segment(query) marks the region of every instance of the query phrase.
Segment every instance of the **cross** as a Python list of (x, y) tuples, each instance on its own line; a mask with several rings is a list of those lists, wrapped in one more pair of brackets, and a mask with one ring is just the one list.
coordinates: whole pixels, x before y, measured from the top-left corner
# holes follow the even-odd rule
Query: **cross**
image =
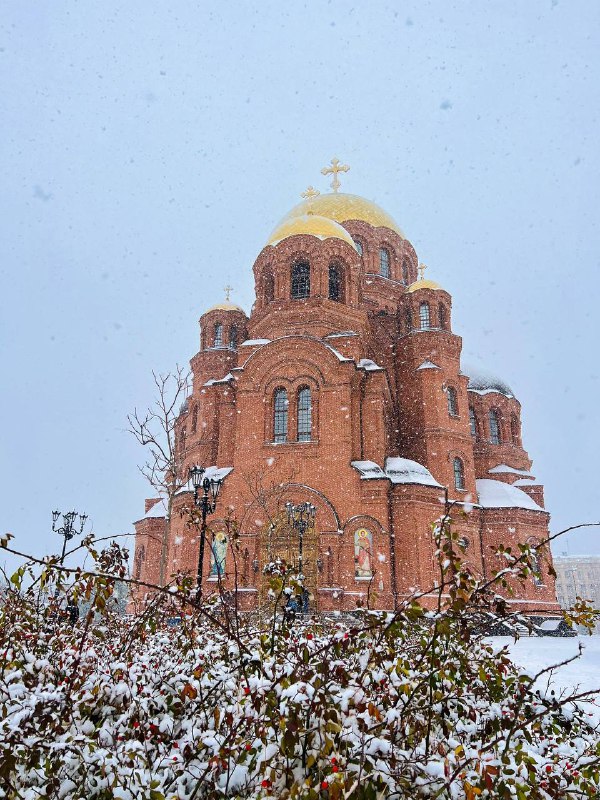
[(336, 194), (341, 184), (338, 178), (338, 173), (343, 172), (348, 172), (350, 168), (348, 165), (342, 165), (336, 157), (331, 160), (331, 167), (323, 167), (321, 171), (323, 175), (333, 174), (333, 179), (331, 185), (332, 188)]
[(312, 185), (307, 188), (305, 192), (301, 193), (301, 197), (310, 200), (314, 197), (320, 195), (320, 192), (312, 187)]
[(424, 280), (424, 273), (427, 268), (428, 268), (425, 264), (421, 263), (418, 268), (419, 274), (420, 272), (419, 279), (420, 281)]
[(224, 289), (226, 297), (226, 301), (230, 302), (230, 293), (234, 290), (232, 289), (234, 288), (229, 285), (225, 285)]

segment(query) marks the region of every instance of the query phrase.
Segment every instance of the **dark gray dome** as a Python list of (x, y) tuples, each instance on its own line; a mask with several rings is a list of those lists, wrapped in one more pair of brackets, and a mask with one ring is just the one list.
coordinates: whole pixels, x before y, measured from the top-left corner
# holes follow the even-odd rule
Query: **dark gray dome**
[(514, 394), (511, 388), (504, 380), (493, 374), (480, 368), (467, 365), (461, 367), (462, 373), (469, 377), (468, 391), (484, 394), (491, 392), (497, 392), (502, 394), (509, 398), (513, 398)]

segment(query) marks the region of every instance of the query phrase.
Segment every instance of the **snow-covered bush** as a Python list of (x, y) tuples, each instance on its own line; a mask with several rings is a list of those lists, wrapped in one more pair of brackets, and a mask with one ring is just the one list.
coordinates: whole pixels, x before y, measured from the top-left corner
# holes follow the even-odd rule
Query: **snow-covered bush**
[[(413, 596), (395, 614), (361, 611), (351, 618), (296, 618), (291, 624), (280, 611), (290, 573), (283, 563), (269, 572), (271, 606), (260, 615), (242, 615), (216, 597), (198, 604), (192, 581), (184, 580), (157, 594), (142, 616), (123, 620), (109, 601), (116, 580), (124, 578), (126, 554), (115, 545), (97, 556), (95, 572), (73, 571), (68, 587), (55, 561), (44, 566), (27, 589), (21, 588), (28, 568), (16, 574), (0, 608), (0, 798), (18, 798), (190, 800), (204, 798), (309, 798), (323, 800), (391, 798), (544, 798), (595, 796), (599, 785), (600, 738), (575, 698), (557, 697), (534, 690), (534, 676), (522, 674), (503, 650), (496, 652), (483, 640), (484, 622), (495, 599), (493, 582), (482, 587), (462, 564), (458, 540), (445, 519), (433, 530), (439, 546), (441, 584), (433, 607)], [(85, 598), (92, 604), (88, 614), (72, 626), (62, 612), (68, 602)], [(527, 577), (532, 565), (525, 551), (509, 566), (511, 576)], [(40, 584), (52, 602), (39, 603)]]

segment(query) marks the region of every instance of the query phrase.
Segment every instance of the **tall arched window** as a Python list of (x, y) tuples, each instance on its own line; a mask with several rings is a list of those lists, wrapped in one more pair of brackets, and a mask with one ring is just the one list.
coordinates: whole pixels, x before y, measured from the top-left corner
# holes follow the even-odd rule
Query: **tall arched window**
[(269, 303), (274, 300), (274, 277), (272, 273), (267, 272), (264, 277), (264, 295), (265, 301)]
[(430, 308), (428, 303), (424, 302), (419, 305), (419, 311), (420, 325), (421, 329), (430, 329)]
[(471, 436), (475, 439), (477, 439), (477, 421), (475, 412), (474, 408), (470, 406), (469, 409), (469, 420), (470, 430)]
[(498, 412), (492, 409), (489, 413), (490, 439), (490, 443), (497, 445), (501, 444), (501, 433), (499, 417)]
[(198, 411), (198, 407), (196, 403), (193, 408), (192, 414), (192, 418), (191, 429), (192, 434), (195, 434), (197, 430)]
[(389, 278), (390, 276), (390, 255), (388, 250), (382, 247), (379, 252), (380, 262), (380, 274), (382, 277)]
[(447, 330), (447, 315), (446, 308), (444, 304), (440, 303), (438, 308), (439, 320), (439, 327), (443, 330)]
[(413, 331), (412, 330), (412, 312), (410, 307), (408, 307), (405, 311), (405, 323), (407, 332)]
[(312, 409), (311, 390), (307, 387), (303, 387), (298, 391), (297, 412), (297, 441), (302, 442), (311, 441), (312, 423)]
[(408, 260), (405, 258), (402, 263), (402, 279), (404, 283), (408, 285), (409, 281)]
[(274, 394), (274, 442), (278, 443), (287, 441), (288, 418), (288, 398), (287, 391), (282, 388), (277, 388)]
[(223, 327), (221, 323), (216, 323), (214, 327), (214, 347), (221, 347), (223, 344)]
[(229, 345), (231, 349), (236, 349), (238, 344), (238, 331), (237, 326), (233, 325), (230, 328), (229, 341)]
[(342, 266), (335, 264), (331, 264), (329, 267), (329, 273), (328, 296), (330, 300), (339, 301), (343, 301), (343, 287)]
[(363, 256), (363, 246), (359, 239), (354, 239), (354, 241), (357, 251), (360, 256)]
[(291, 270), (291, 299), (304, 299), (310, 296), (310, 264), (306, 261), (300, 261), (293, 264)]
[(458, 415), (458, 401), (457, 394), (456, 390), (452, 387), (447, 387), (447, 392), (448, 412), (450, 416), (457, 417)]
[(460, 458), (456, 457), (453, 462), (453, 466), (454, 478), (455, 489), (460, 490), (465, 490), (464, 467), (463, 463)]
[(516, 415), (511, 415), (511, 437), (513, 445), (519, 445), (519, 424)]

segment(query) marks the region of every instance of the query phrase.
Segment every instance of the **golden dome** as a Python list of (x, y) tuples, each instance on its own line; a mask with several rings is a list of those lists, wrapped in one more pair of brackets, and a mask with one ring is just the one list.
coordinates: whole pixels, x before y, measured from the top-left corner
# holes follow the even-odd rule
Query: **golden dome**
[(341, 239), (347, 243), (356, 251), (356, 246), (351, 236), (341, 225), (329, 218), (315, 214), (305, 214), (291, 218), (287, 218), (278, 225), (272, 233), (267, 243), (269, 245), (274, 245), (286, 238), (296, 235), (311, 235), (323, 240), (330, 238), (336, 238)]
[(245, 314), (245, 311), (239, 306), (228, 301), (224, 301), (213, 306), (206, 311), (205, 314), (216, 310), (231, 311), (236, 311), (241, 312)]
[(434, 281), (426, 279), (422, 279), (417, 281), (412, 284), (407, 288), (407, 292), (411, 293), (421, 289), (441, 290), (444, 291), (442, 287)]
[(374, 203), (356, 195), (343, 193), (330, 193), (310, 197), (293, 208), (283, 219), (281, 224), (292, 218), (314, 214), (342, 223), (349, 220), (358, 220), (363, 221), (375, 227), (386, 227), (398, 233), (402, 238), (407, 238), (390, 215)]

